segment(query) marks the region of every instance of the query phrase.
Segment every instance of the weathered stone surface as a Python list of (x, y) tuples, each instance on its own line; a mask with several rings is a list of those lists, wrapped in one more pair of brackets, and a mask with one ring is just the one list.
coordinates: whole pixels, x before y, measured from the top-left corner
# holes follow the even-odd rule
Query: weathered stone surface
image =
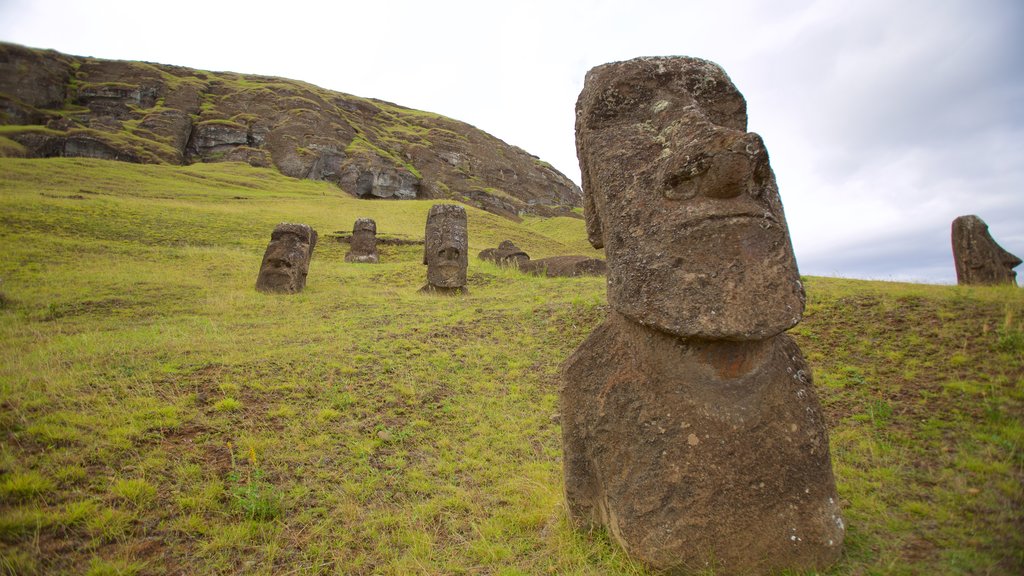
[(66, 96), (66, 88), (71, 76), (71, 58), (54, 51), (35, 50), (17, 45), (0, 43), (0, 92), (11, 99), (29, 107), (49, 109), (61, 106)]
[(317, 240), (317, 232), (306, 224), (282, 223), (275, 227), (269, 244), (264, 255), (256, 284), (256, 289), (263, 292), (298, 293), (304, 289), (311, 259)]
[(527, 253), (519, 248), (511, 241), (507, 240), (501, 242), (497, 248), (489, 248), (482, 251), (477, 256), (483, 260), (494, 262), (502, 266), (519, 268), (522, 263), (529, 261), (530, 257)]
[(721, 68), (714, 63), (692, 58), (648, 58), (604, 65), (590, 71), (577, 105), (577, 147), (581, 163), (588, 233), (594, 247), (605, 247), (609, 269), (608, 303), (635, 321), (684, 337), (761, 339), (797, 324), (804, 306), (804, 294), (795, 262), (777, 187), (761, 137), (746, 131), (745, 101)]
[(713, 569), (716, 574), (760, 574), (825, 568), (839, 556), (845, 534), (831, 467), (827, 430), (808, 369), (796, 344), (781, 332), (798, 322), (805, 303), (778, 192), (760, 137), (746, 132), (745, 101), (719, 66), (704, 60), (681, 57), (639, 59), (599, 66), (588, 73), (577, 107), (577, 146), (584, 182), (584, 207), (591, 243), (607, 251), (609, 317), (565, 362), (560, 397), (567, 499), (572, 520), (582, 526), (604, 525), (627, 553), (651, 567), (680, 573)]
[[(5, 136), (25, 147), (5, 147), (8, 152), (31, 157), (72, 156), (80, 153), (133, 162), (186, 164), (196, 162), (245, 161), (255, 166), (273, 167), (290, 177), (329, 181), (351, 195), (371, 199), (454, 199), (515, 220), (522, 214), (576, 216), (570, 209), (580, 204), (581, 192), (571, 181), (538, 158), (460, 121), (383, 102), (330, 91), (294, 80), (226, 72), (215, 73), (159, 64), (84, 58), (0, 43), (0, 124), (19, 128), (5, 130)], [(80, 136), (103, 144), (65, 146), (65, 140)]]
[(345, 262), (362, 263), (379, 263), (379, 258), (377, 250), (376, 229), (376, 224), (373, 219), (365, 218), (360, 218), (355, 221), (353, 228), (353, 232), (350, 241), (350, 249), (345, 258)]
[(552, 277), (598, 276), (606, 274), (608, 270), (606, 262), (600, 259), (577, 255), (560, 256), (528, 261), (521, 264), (519, 268), (524, 272)]
[(1023, 263), (1020, 258), (1008, 252), (995, 242), (989, 233), (987, 224), (975, 214), (957, 217), (952, 224), (952, 245), (958, 284), (969, 285), (1016, 284), (1016, 272), (1012, 269)]
[(427, 276), (427, 283), (421, 290), (426, 292), (445, 293), (463, 293), (467, 291), (468, 243), (467, 216), (464, 208), (457, 205), (440, 204), (430, 207), (425, 229), (424, 262), (428, 267)]
[(683, 339), (644, 327), (615, 312), (572, 355), (565, 367), (566, 386), (560, 398), (565, 456), (566, 491), (571, 517), (584, 526), (604, 525), (630, 555), (656, 568), (701, 570), (713, 562), (718, 574), (768, 573), (788, 568), (822, 568), (838, 557), (844, 534), (831, 467), (826, 428), (807, 367), (796, 345), (784, 334), (753, 342)]
[(350, 191), (359, 198), (401, 199), (416, 199), (420, 193), (420, 184), (418, 178), (406, 170), (393, 167), (375, 157), (361, 155), (341, 164), (339, 182), (343, 188)]

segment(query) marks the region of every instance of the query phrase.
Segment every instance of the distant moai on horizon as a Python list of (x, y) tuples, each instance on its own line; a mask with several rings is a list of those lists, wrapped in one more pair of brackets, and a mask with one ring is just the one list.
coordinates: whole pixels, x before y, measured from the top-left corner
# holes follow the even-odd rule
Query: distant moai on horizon
[(282, 223), (277, 225), (273, 231), (262, 261), (255, 288), (261, 292), (298, 293), (304, 289), (311, 259), (317, 240), (316, 230), (305, 224)]
[(845, 534), (833, 475), (824, 416), (799, 347), (783, 332), (800, 321), (805, 299), (775, 179), (761, 137), (746, 131), (746, 102), (723, 70), (712, 62), (688, 57), (639, 58), (598, 66), (588, 73), (576, 107), (576, 145), (582, 173), (586, 224), (590, 243), (607, 251), (609, 316), (564, 363), (560, 399), (567, 507), (574, 524), (586, 528), (602, 524), (629, 555), (658, 570), (699, 571), (710, 568), (721, 575), (823, 569), (839, 558)]
[(1016, 273), (1013, 269), (1022, 263), (1021, 259), (1002, 248), (990, 235), (987, 224), (977, 215), (966, 215), (955, 218), (952, 224), (952, 246), (958, 285), (977, 285), (1016, 284)]
[(427, 275), (427, 284), (421, 288), (422, 292), (449, 294), (462, 294), (467, 292), (468, 242), (467, 215), (463, 207), (450, 204), (438, 204), (431, 207), (426, 221), (423, 263), (428, 266)]
[(376, 224), (373, 219), (365, 218), (360, 218), (355, 221), (353, 228), (353, 232), (350, 241), (350, 249), (345, 256), (345, 261), (353, 263), (379, 263), (379, 258), (377, 250), (376, 231)]

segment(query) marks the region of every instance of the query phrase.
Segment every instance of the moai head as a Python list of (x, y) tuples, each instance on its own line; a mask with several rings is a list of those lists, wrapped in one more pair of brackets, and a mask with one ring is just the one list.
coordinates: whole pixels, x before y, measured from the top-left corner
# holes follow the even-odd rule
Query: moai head
[(468, 248), (467, 216), (464, 208), (456, 205), (440, 204), (432, 207), (429, 212), (426, 224), (424, 262), (428, 267), (427, 275), (428, 285), (435, 288), (455, 289), (464, 287), (467, 282)]
[(360, 218), (355, 221), (352, 236), (350, 240), (350, 251), (346, 254), (345, 259), (348, 262), (355, 262), (374, 263), (378, 262), (378, 257), (376, 245), (376, 224), (374, 220), (367, 218)]
[(984, 221), (974, 214), (956, 218), (952, 225), (952, 241), (958, 284), (1016, 284), (1016, 272), (1012, 269), (1022, 263), (1021, 259), (1005, 250), (993, 240)]
[(500, 243), (498, 247), (486, 249), (479, 253), (480, 259), (491, 261), (503, 266), (518, 267), (523, 263), (529, 261), (529, 255), (518, 247), (510, 240), (505, 240)]
[(309, 225), (282, 223), (275, 227), (269, 244), (264, 255), (256, 285), (257, 290), (267, 292), (297, 293), (302, 291), (305, 285), (309, 264), (317, 239), (317, 233)]
[(804, 307), (804, 296), (775, 179), (762, 138), (746, 131), (746, 102), (723, 70), (713, 62), (687, 57), (639, 58), (598, 66), (588, 73), (576, 107), (576, 145), (582, 173), (587, 232), (592, 245), (606, 249), (608, 269), (608, 297), (610, 305), (633, 321), (682, 337), (741, 340), (764, 339), (798, 323)]

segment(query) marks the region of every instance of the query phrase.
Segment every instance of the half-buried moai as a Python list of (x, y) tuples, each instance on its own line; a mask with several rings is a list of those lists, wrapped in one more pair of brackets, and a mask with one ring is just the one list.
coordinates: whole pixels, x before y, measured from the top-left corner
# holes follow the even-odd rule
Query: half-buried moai
[(379, 259), (377, 251), (376, 232), (376, 224), (374, 220), (367, 218), (359, 218), (354, 223), (352, 236), (350, 240), (350, 249), (345, 258), (345, 262), (366, 263), (378, 263)]
[(489, 248), (482, 251), (477, 255), (480, 259), (493, 262), (501, 266), (508, 267), (519, 268), (521, 264), (530, 260), (529, 255), (518, 247), (510, 240), (505, 240), (501, 242), (497, 248)]
[(590, 243), (607, 251), (609, 316), (565, 362), (560, 400), (567, 502), (571, 519), (581, 528), (602, 525), (629, 554), (655, 569), (684, 572), (714, 568), (717, 574), (755, 574), (824, 568), (839, 557), (845, 533), (832, 470), (825, 421), (800, 349), (783, 331), (800, 321), (805, 300), (774, 176), (761, 137), (746, 131), (746, 102), (719, 65), (693, 57), (644, 58), (598, 66), (588, 73), (577, 104), (576, 143), (582, 172), (586, 223)]
[(424, 264), (428, 265), (427, 276), (427, 283), (420, 291), (447, 294), (462, 294), (468, 292), (467, 287), (468, 245), (467, 216), (464, 208), (457, 205), (439, 204), (431, 207), (427, 219), (425, 233)]
[(270, 242), (264, 254), (255, 289), (264, 292), (295, 293), (301, 292), (305, 287), (310, 262), (317, 239), (317, 231), (305, 224), (280, 223), (273, 231)]
[(952, 244), (958, 284), (963, 285), (979, 284), (983, 285), (1004, 284), (1016, 284), (1016, 273), (1013, 269), (1022, 263), (1021, 259), (1005, 250), (993, 240), (984, 221), (975, 214), (957, 217), (952, 224)]

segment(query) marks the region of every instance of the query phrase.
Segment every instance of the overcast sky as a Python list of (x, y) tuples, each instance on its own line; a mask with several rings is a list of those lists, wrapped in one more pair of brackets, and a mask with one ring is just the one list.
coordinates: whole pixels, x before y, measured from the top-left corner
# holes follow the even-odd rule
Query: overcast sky
[(579, 184), (574, 144), (574, 105), (587, 70), (602, 63), (646, 55), (692, 55), (721, 63), (748, 101), (749, 129), (763, 135), (777, 176), (802, 274), (955, 283), (950, 243), (950, 222), (958, 215), (977, 214), (988, 223), (993, 237), (1006, 249), (1024, 258), (1024, 2), (1019, 0), (697, 1), (473, 1), (195, 2), (0, 0), (0, 40), (85, 56), (150, 61), (213, 70), (282, 76), (361, 96), (377, 98), (463, 120), (543, 158)]

